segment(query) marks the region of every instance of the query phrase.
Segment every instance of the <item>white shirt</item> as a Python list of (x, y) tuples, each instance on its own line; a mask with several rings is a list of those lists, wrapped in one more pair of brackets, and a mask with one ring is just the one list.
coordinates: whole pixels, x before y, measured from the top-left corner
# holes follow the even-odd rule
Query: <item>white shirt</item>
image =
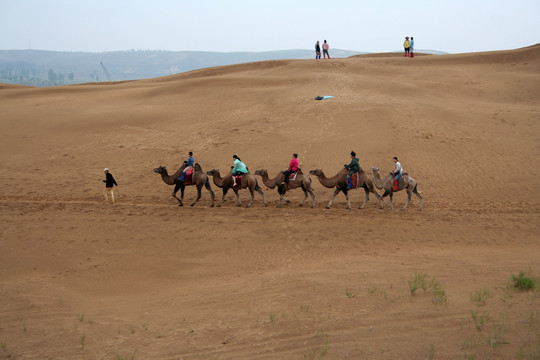
[(396, 161), (395, 166), (394, 174), (395, 173), (400, 173), (398, 174), (402, 175), (403, 171), (402, 167), (399, 161)]

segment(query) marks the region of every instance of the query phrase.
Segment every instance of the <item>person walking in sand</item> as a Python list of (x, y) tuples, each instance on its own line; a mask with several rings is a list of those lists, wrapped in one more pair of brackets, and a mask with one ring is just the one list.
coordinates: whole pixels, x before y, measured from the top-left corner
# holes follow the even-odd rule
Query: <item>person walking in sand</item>
[(395, 164), (395, 168), (393, 172), (394, 178), (393, 182), (394, 188), (393, 186), (393, 191), (397, 191), (398, 189), (398, 181), (401, 176), (402, 178), (403, 173), (403, 170), (401, 165), (396, 156), (394, 158), (393, 156), (393, 161)]
[(109, 200), (108, 195), (110, 195), (111, 201), (113, 203), (115, 203), (113, 188), (114, 185), (118, 186), (118, 185), (114, 178), (112, 174), (110, 173), (108, 168), (105, 168), (104, 171), (106, 178), (106, 179), (102, 181), (105, 182), (105, 200), (108, 204)]
[(408, 57), (409, 56), (410, 46), (409, 38), (408, 35), (405, 39), (403, 46), (404, 46), (404, 57)]
[(327, 40), (324, 40), (324, 42), (322, 46), (323, 52), (323, 56), (325, 60), (327, 55), (329, 60), (330, 58), (330, 56), (328, 51), (329, 49), (329, 43), (328, 45)]
[(413, 56), (414, 58), (414, 38), (411, 36), (409, 44), (409, 49), (411, 59)]
[(316, 59), (320, 59), (321, 57), (321, 50), (319, 41), (317, 41), (315, 45), (316, 57)]

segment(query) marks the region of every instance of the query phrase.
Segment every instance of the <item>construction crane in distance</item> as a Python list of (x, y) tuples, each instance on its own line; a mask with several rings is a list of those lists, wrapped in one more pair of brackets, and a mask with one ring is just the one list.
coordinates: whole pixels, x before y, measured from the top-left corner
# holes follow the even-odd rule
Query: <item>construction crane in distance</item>
[(100, 61), (100, 63), (104, 71), (106, 76), (107, 76), (109, 82), (112, 81), (108, 72), (106, 68), (103, 63), (103, 62)]

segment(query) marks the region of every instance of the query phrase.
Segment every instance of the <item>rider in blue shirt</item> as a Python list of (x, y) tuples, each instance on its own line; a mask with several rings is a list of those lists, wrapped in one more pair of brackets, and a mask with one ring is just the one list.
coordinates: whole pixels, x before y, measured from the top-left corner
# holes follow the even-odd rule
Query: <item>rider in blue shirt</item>
[(188, 160), (184, 162), (186, 165), (186, 166), (180, 178), (179, 179), (180, 181), (184, 181), (186, 173), (190, 170), (192, 170), (194, 166), (194, 163), (193, 152), (190, 151), (189, 154)]

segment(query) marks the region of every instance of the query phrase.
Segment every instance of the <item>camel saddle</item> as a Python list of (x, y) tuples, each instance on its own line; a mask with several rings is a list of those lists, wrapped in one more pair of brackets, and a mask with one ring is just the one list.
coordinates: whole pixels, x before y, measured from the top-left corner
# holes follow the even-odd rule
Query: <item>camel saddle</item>
[(351, 186), (352, 184), (351, 190), (353, 189), (357, 189), (358, 187), (358, 172), (357, 172), (350, 176), (351, 182)]
[[(407, 184), (405, 178), (408, 173), (404, 172), (403, 172), (401, 177), (398, 180), (398, 190), (402, 190)], [(389, 173), (393, 176), (394, 176), (394, 173), (392, 172)], [(393, 182), (392, 184), (393, 187)], [(393, 179), (391, 180), (393, 181)]]
[(184, 179), (184, 185), (193, 185), (193, 169), (189, 169), (186, 173)]
[(289, 175), (289, 181), (293, 181), (296, 180), (296, 179), (298, 173), (298, 171), (294, 172)]
[(234, 187), (235, 190), (240, 190), (242, 186), (242, 178), (243, 176), (241, 175), (237, 175), (239, 176), (235, 176), (236, 185)]

